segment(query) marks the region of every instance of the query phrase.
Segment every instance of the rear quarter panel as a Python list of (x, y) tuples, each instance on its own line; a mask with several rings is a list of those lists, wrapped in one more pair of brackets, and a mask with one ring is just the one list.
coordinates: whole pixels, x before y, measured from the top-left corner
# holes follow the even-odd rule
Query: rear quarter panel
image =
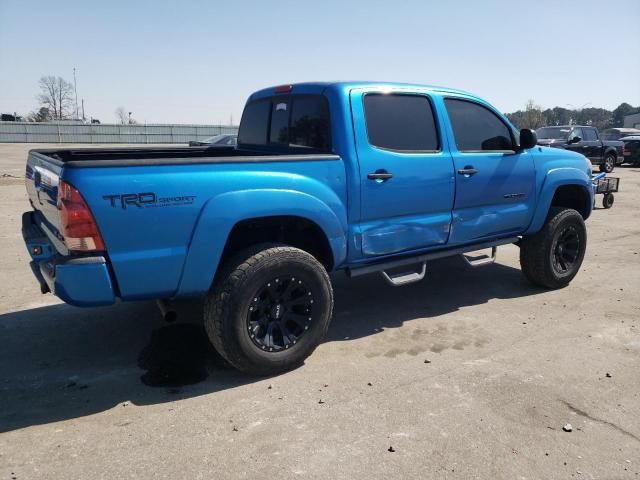
[[(327, 234), (338, 260), (346, 255), (346, 197), (344, 164), (341, 160), (319, 161), (169, 165), (65, 169), (62, 177), (79, 189), (92, 211), (106, 246), (118, 293), (123, 300), (201, 295), (209, 288), (227, 237), (234, 224), (247, 218), (284, 214), (298, 214), (318, 224)], [(107, 197), (128, 194), (154, 194), (141, 197), (144, 203), (122, 205), (121, 197)]]

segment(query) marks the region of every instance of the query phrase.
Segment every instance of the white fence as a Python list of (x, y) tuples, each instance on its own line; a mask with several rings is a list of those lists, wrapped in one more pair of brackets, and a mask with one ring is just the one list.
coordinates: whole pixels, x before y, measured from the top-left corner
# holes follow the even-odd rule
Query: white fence
[(162, 143), (173, 144), (183, 144), (193, 140), (201, 140), (222, 133), (237, 134), (237, 126), (209, 125), (185, 125), (157, 124), (135, 125), (103, 124), (88, 124), (60, 122), (35, 123), (27, 122), (0, 122), (0, 143), (91, 143), (100, 144), (107, 143), (158, 144)]

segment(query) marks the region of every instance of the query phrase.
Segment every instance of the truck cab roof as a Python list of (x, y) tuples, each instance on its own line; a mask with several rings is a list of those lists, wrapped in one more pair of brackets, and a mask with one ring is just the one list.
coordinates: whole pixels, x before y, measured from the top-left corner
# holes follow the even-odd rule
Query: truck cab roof
[(277, 93), (310, 94), (321, 94), (330, 89), (347, 95), (351, 90), (361, 88), (367, 88), (385, 90), (400, 90), (405, 89), (413, 91), (446, 93), (469, 96), (481, 100), (480, 98), (466, 91), (446, 87), (394, 82), (364, 81), (338, 81), (334, 82), (305, 82), (268, 87), (260, 90), (251, 95), (250, 100), (272, 96)]

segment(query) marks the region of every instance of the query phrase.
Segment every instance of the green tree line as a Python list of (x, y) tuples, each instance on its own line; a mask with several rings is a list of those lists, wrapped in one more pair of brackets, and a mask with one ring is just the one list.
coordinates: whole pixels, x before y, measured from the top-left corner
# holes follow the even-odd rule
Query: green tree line
[(527, 128), (536, 129), (545, 126), (577, 124), (578, 125), (589, 125), (594, 126), (601, 130), (608, 128), (619, 127), (623, 127), (624, 116), (640, 112), (640, 107), (634, 107), (627, 103), (622, 103), (612, 111), (602, 108), (598, 108), (568, 109), (561, 107), (548, 108), (543, 110), (541, 106), (535, 104), (534, 100), (529, 100), (523, 111), (522, 109), (515, 112), (506, 114), (507, 118), (518, 128)]

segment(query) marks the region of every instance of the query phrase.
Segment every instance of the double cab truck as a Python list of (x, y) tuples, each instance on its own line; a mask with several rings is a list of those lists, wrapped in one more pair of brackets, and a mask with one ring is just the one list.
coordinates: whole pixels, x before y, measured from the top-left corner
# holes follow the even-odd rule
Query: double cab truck
[(597, 128), (590, 126), (569, 125), (565, 126), (542, 127), (536, 131), (539, 145), (546, 146), (574, 151), (583, 155), (589, 159), (593, 165), (599, 166), (599, 171), (609, 173), (613, 171), (616, 165), (621, 165), (624, 161), (624, 142), (616, 140), (603, 140), (600, 135)]
[(403, 84), (351, 83), (306, 83), (263, 89), (251, 95), (244, 108), (236, 147), (59, 149), (29, 151), (25, 179), (32, 209), (23, 215), (23, 236), (32, 258), (31, 267), (43, 293), (52, 292), (69, 304), (85, 307), (112, 304), (117, 301), (157, 300), (167, 313), (174, 299), (204, 298), (204, 324), (212, 344), (231, 365), (250, 374), (270, 375), (296, 367), (318, 346), (329, 325), (334, 303), (330, 272), (343, 271), (351, 277), (377, 272), (396, 287), (423, 279), (429, 260), (491, 248), (491, 255), (467, 260), (474, 266), (492, 261), (498, 245), (518, 244), (522, 271), (533, 284), (552, 290), (566, 286), (576, 275), (584, 258), (587, 236), (584, 222), (592, 210), (591, 165), (584, 156), (568, 150), (538, 147), (533, 130), (516, 131), (502, 114), (484, 100), (460, 90)]

